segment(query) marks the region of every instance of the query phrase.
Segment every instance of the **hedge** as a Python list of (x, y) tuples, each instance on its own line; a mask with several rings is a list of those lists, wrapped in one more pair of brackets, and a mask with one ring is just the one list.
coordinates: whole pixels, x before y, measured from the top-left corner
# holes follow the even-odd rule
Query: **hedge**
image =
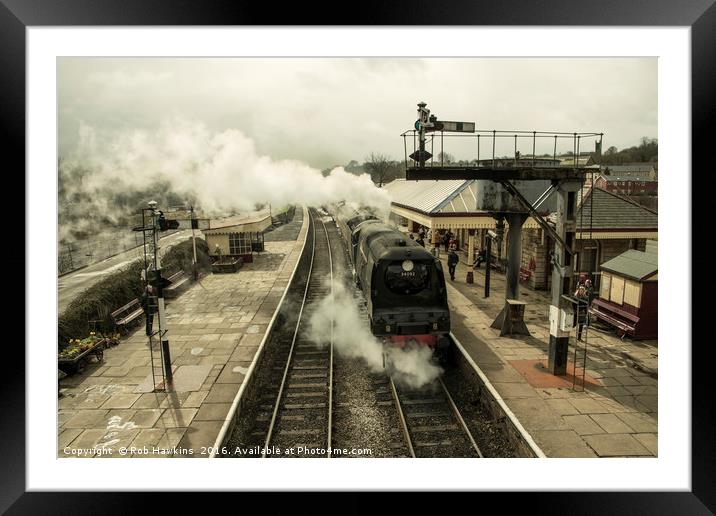
[[(140, 278), (144, 259), (139, 259), (116, 272), (102, 279), (81, 293), (74, 299), (60, 316), (58, 322), (58, 333), (59, 349), (63, 349), (70, 339), (86, 337), (92, 329), (90, 321), (97, 320), (94, 330), (105, 333), (113, 331), (114, 325), (110, 313), (141, 295), (143, 285)], [(171, 247), (162, 258), (163, 277), (168, 277), (182, 269), (186, 274), (191, 274), (193, 255), (191, 237), (186, 240)], [(208, 245), (204, 239), (196, 238), (198, 268), (202, 271), (210, 271), (211, 263), (208, 253)]]

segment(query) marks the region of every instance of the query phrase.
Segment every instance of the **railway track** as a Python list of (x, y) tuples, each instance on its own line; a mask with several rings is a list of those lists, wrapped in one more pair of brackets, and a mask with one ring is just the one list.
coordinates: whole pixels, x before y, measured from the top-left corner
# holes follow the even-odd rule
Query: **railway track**
[(327, 230), (322, 220), (311, 210), (313, 233), (313, 244), (308, 277), (298, 312), (297, 321), (292, 333), (286, 332), (279, 341), (279, 347), (287, 351), (284, 366), (274, 365), (272, 380), (268, 383), (274, 388), (261, 395), (261, 402), (252, 434), (253, 439), (262, 438), (262, 456), (284, 457), (286, 450), (293, 450), (290, 456), (301, 457), (331, 456), (333, 394), (333, 336), (326, 347), (320, 348), (302, 335), (302, 330), (321, 300), (332, 293), (333, 277), (333, 262)]
[(483, 455), (464, 419), (448, 390), (440, 378), (419, 389), (412, 389), (396, 385), (392, 378), (387, 377), (384, 381), (384, 385), (390, 392), (397, 411), (403, 437), (410, 457), (473, 457), (482, 458)]
[[(322, 300), (341, 284), (351, 291), (350, 265), (346, 249), (336, 227), (323, 221), (316, 210), (310, 210), (311, 224), (302, 265), (271, 337), (258, 374), (252, 379), (248, 397), (228, 444), (230, 449), (259, 450), (254, 455), (232, 452), (233, 456), (285, 457), (288, 449), (291, 457), (322, 457), (357, 456), (349, 450), (369, 448), (371, 457), (483, 457), (482, 449), (490, 456), (503, 456), (503, 451), (492, 444), (501, 440), (493, 431), (494, 426), (474, 407), (474, 399), (461, 391), (466, 382), (449, 370), (445, 370), (445, 381), (439, 379), (420, 389), (413, 389), (397, 384), (383, 371), (372, 370), (361, 357), (334, 356), (334, 320), (330, 321), (330, 340), (322, 348), (304, 335), (307, 323)], [(368, 316), (358, 290), (352, 290), (362, 323), (368, 325)], [(448, 389), (456, 389), (454, 398)]]

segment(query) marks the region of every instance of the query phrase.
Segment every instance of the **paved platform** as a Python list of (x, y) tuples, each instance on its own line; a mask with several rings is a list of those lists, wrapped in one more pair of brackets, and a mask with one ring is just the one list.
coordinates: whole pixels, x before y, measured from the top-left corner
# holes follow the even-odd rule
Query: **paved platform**
[[(546, 370), (549, 336), (549, 292), (532, 290), (520, 285), (521, 300), (527, 302), (525, 319), (532, 336), (515, 338), (499, 337), (499, 331), (489, 327), (504, 305), (505, 276), (492, 272), (490, 298), (484, 298), (484, 268), (475, 271), (473, 284), (466, 284), (467, 267), (463, 253), (454, 282), (447, 278), (453, 332), (493, 384), (505, 401), (548, 457), (642, 457), (657, 456), (658, 397), (657, 393), (658, 349), (656, 341), (633, 341), (627, 338), (621, 339), (607, 332), (589, 331), (585, 390), (581, 393), (581, 369), (577, 370), (579, 380), (573, 391), (573, 376), (555, 377)], [(574, 349), (570, 347), (569, 374), (573, 368), (572, 360)], [(444, 252), (440, 259), (446, 261)]]
[[(254, 263), (244, 265), (237, 273), (206, 276), (168, 304), (167, 315), (174, 381), (173, 389), (166, 393), (153, 393), (149, 347), (143, 325), (117, 346), (106, 351), (104, 362), (87, 366), (85, 372), (62, 379), (58, 413), (58, 457), (199, 457), (208, 455), (205, 448), (212, 446), (292, 275), (308, 231), (308, 212), (297, 208), (294, 223), (298, 230), (285, 233), (293, 239), (266, 241), (264, 252), (255, 255)], [(130, 449), (126, 455), (120, 451), (122, 447)]]

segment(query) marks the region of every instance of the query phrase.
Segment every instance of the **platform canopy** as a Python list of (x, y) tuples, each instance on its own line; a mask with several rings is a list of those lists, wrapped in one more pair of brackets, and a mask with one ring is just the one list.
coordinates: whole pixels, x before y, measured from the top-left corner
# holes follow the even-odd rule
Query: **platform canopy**
[[(383, 187), (391, 197), (391, 211), (395, 214), (433, 229), (491, 229), (495, 227), (495, 220), (488, 212), (476, 210), (476, 182), (472, 180), (454, 180), (423, 182), (396, 179)], [(532, 228), (539, 228), (538, 224), (530, 217), (523, 227)]]
[(271, 226), (272, 222), (271, 214), (267, 210), (266, 212), (254, 213), (237, 217), (232, 217), (221, 219), (211, 221), (211, 229), (204, 230), (203, 233), (207, 235), (212, 235), (238, 233), (261, 233)]

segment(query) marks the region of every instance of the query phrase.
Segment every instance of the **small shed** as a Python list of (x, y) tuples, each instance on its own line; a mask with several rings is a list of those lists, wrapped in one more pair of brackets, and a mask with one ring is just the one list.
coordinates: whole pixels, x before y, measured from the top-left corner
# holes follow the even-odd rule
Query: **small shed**
[(656, 242), (648, 241), (645, 252), (630, 249), (601, 265), (602, 275), (599, 291), (599, 298), (594, 300), (589, 311), (593, 316), (614, 326), (621, 332), (629, 335), (636, 339), (647, 339), (656, 338), (658, 333), (658, 257)]
[(251, 263), (253, 259), (253, 252), (260, 252), (264, 250), (264, 242), (263, 233), (273, 223), (269, 212), (247, 215), (245, 216), (222, 219), (211, 222), (211, 228), (203, 231), (207, 242), (210, 256), (217, 258), (221, 256), (241, 257), (244, 263)]

